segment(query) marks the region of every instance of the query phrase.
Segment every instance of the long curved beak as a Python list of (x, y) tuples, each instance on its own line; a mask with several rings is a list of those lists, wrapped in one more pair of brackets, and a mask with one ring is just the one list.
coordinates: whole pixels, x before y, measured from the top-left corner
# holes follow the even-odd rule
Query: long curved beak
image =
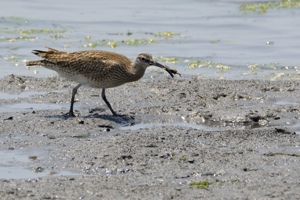
[(176, 71), (178, 70), (171, 69), (167, 66), (161, 64), (157, 62), (153, 62), (152, 65), (159, 67), (164, 70), (168, 72), (173, 79), (175, 73), (176, 74), (177, 74), (181, 76), (181, 74)]

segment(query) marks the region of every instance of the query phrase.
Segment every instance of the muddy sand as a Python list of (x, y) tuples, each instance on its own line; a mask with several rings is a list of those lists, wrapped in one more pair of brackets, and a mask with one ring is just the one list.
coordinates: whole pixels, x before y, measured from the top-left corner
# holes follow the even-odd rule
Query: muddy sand
[(75, 105), (77, 118), (66, 118), (62, 115), (67, 112), (69, 107), (71, 90), (76, 84), (56, 77), (43, 79), (39, 78), (10, 75), (0, 79), (1, 96), (0, 107), (1, 168), (8, 171), (0, 170), (0, 199), (201, 199), (300, 199), (300, 81), (228, 80), (205, 79), (194, 77), (170, 78), (164, 73), (116, 88), (107, 90), (107, 97), (116, 111), (125, 117), (113, 117), (99, 95), (100, 89), (80, 88)]

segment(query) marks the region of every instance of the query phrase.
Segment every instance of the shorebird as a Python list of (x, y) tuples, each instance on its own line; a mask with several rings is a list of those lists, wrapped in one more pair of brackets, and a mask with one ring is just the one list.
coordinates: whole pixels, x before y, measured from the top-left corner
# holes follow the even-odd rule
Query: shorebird
[(26, 66), (41, 66), (56, 71), (61, 76), (78, 83), (73, 89), (72, 93), (70, 109), (66, 116), (75, 117), (73, 109), (75, 96), (79, 87), (83, 85), (102, 89), (102, 98), (114, 116), (118, 116), (107, 99), (105, 93), (106, 88), (116, 87), (126, 83), (136, 81), (143, 77), (144, 74), (147, 67), (153, 65), (166, 70), (172, 78), (176, 74), (181, 75), (174, 69), (172, 69), (153, 60), (152, 56), (147, 53), (143, 53), (139, 54), (134, 63), (128, 58), (120, 54), (112, 52), (97, 50), (92, 50), (72, 52), (65, 52), (54, 49), (53, 48), (45, 47), (49, 51), (33, 50), (32, 53), (42, 58), (42, 60), (26, 62)]

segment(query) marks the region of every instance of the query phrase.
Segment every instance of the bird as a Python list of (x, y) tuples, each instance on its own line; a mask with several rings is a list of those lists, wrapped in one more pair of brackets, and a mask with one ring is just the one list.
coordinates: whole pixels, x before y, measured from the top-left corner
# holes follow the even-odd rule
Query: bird
[(70, 117), (75, 117), (74, 110), (73, 111), (75, 95), (80, 86), (88, 86), (94, 88), (98, 88), (102, 89), (101, 97), (113, 115), (114, 116), (119, 116), (113, 109), (106, 97), (105, 93), (106, 89), (116, 87), (126, 83), (136, 81), (142, 78), (145, 72), (146, 68), (152, 65), (160, 68), (168, 72), (173, 79), (175, 73), (181, 76), (175, 69), (171, 69), (167, 66), (154, 61), (152, 54), (144, 53), (139, 54), (134, 62), (125, 56), (114, 52), (99, 50), (90, 50), (70, 52), (60, 51), (46, 46), (47, 51), (39, 50), (33, 50), (32, 53), (42, 58), (41, 60), (26, 62), (26, 66), (41, 66), (57, 72), (61, 76), (67, 79), (78, 83), (72, 90), (71, 102), (69, 112), (64, 115)]

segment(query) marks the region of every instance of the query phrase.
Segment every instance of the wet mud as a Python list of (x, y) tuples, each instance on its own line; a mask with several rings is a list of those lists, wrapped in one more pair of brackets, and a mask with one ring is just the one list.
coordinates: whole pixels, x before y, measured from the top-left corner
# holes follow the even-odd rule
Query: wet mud
[(200, 198), (221, 199), (300, 199), (299, 187), (300, 173), (300, 127), (299, 123), (300, 111), (300, 81), (232, 80), (203, 79), (191, 76), (170, 78), (165, 74), (158, 74), (134, 83), (130, 83), (117, 88), (108, 89), (106, 95), (115, 111), (123, 116), (113, 117), (101, 98), (99, 89), (80, 88), (76, 97), (75, 110), (76, 118), (68, 118), (63, 115), (68, 112), (71, 94), (71, 89), (77, 84), (55, 77), (46, 79), (11, 75), (0, 79), (0, 133), (2, 154), (0, 168), (0, 194), (3, 199), (129, 199), (196, 199)]

